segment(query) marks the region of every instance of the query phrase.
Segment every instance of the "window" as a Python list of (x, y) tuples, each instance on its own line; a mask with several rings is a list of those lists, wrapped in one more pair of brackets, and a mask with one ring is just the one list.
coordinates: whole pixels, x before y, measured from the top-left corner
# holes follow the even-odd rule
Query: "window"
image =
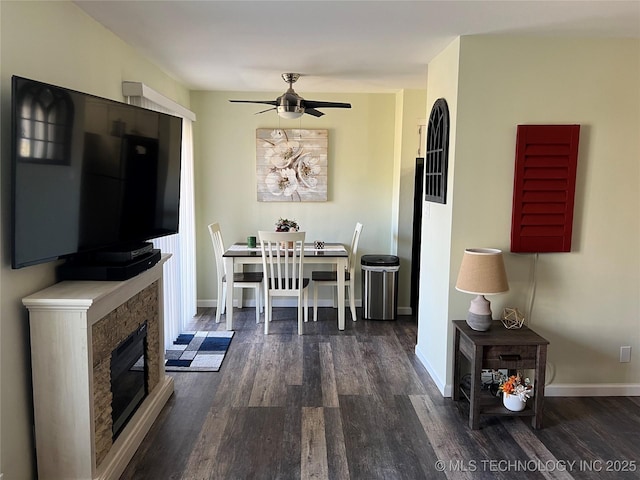
[(437, 203), (446, 204), (449, 131), (449, 116), (448, 107), (445, 99), (440, 97), (434, 104), (428, 122), (428, 126), (425, 157), (425, 200)]
[(72, 124), (73, 124), (73, 103), (68, 93), (49, 87), (29, 87), (20, 92), (17, 99), (20, 118), (18, 124), (20, 129), (17, 150), (20, 161), (36, 163), (42, 163), (58, 165), (69, 165), (70, 159), (69, 155)]

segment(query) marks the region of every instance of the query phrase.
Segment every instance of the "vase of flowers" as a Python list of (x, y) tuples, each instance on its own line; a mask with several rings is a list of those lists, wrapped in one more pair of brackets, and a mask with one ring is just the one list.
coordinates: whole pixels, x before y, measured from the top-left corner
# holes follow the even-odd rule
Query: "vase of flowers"
[(275, 232), (295, 232), (299, 231), (299, 226), (296, 220), (292, 220), (281, 218), (275, 224), (276, 228)]
[[(276, 232), (295, 232), (299, 231), (299, 226), (296, 220), (292, 220), (284, 218), (279, 218), (275, 225), (276, 227)], [(288, 242), (288, 245), (285, 245), (286, 242), (282, 242), (282, 247), (291, 249), (295, 248), (293, 242)]]
[(533, 387), (528, 378), (523, 379), (521, 373), (518, 371), (516, 375), (512, 375), (507, 379), (501, 382), (499, 390), (503, 395), (503, 404), (508, 410), (515, 411), (521, 411), (525, 408), (527, 399), (530, 398), (533, 392)]

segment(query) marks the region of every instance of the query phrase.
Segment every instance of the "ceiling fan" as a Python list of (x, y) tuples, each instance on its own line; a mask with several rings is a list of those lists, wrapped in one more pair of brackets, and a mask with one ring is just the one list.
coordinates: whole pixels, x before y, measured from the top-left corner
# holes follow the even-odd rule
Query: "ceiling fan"
[(289, 84), (287, 91), (275, 100), (258, 101), (246, 100), (230, 100), (230, 102), (239, 103), (252, 103), (272, 105), (275, 108), (271, 108), (255, 113), (257, 114), (264, 113), (275, 109), (280, 117), (288, 119), (295, 119), (300, 117), (305, 113), (319, 118), (325, 114), (317, 110), (317, 108), (351, 108), (351, 103), (346, 103), (306, 100), (300, 96), (294, 91), (292, 86), (299, 78), (301, 74), (295, 73), (285, 73), (281, 75), (285, 82)]

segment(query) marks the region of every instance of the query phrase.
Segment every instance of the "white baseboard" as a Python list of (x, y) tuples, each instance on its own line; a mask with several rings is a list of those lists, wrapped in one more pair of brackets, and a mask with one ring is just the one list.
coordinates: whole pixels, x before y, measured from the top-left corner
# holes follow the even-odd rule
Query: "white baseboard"
[[(550, 384), (545, 387), (545, 397), (588, 397), (611, 396), (640, 396), (640, 385), (636, 384)], [(418, 356), (423, 363), (438, 386), (444, 397), (451, 397), (452, 385), (447, 385), (441, 387), (434, 376), (418, 353), (416, 352)]]
[[(610, 396), (640, 396), (640, 384), (625, 384), (621, 383), (611, 384), (567, 384), (553, 383), (545, 386), (545, 397), (587, 397)], [(447, 383), (437, 375), (436, 371), (429, 362), (427, 358), (423, 353), (419, 345), (416, 345), (415, 350), (416, 355), (427, 371), (435, 383), (443, 397), (452, 397), (453, 385)]]
[(545, 397), (586, 397), (609, 396), (640, 396), (640, 384), (550, 384), (545, 387)]
[[(640, 396), (640, 384), (550, 384), (545, 387), (545, 397), (587, 397), (610, 396)], [(437, 374), (435, 370), (417, 345), (415, 349), (415, 354), (430, 375), (443, 397), (452, 397), (452, 385), (444, 382)]]
[[(296, 300), (293, 298), (284, 298), (282, 299), (276, 299), (273, 306), (280, 307), (296, 307)], [(199, 299), (197, 302), (197, 307), (204, 308), (213, 308), (217, 307), (217, 300), (211, 299)], [(412, 315), (412, 311), (411, 307), (398, 307), (397, 314), (404, 316)], [(318, 304), (319, 307), (334, 307), (332, 299), (319, 299)], [(243, 302), (243, 307), (251, 308), (255, 308), (255, 299), (245, 299)], [(361, 308), (362, 304), (360, 299), (355, 299), (356, 307)], [(234, 299), (234, 307), (238, 307), (238, 299)], [(344, 303), (348, 307), (348, 301)], [(311, 305), (311, 298), (310, 300), (310, 307)]]
[[(274, 307), (295, 307), (297, 304), (297, 300), (293, 297), (288, 297), (286, 298), (278, 298), (274, 299)], [(213, 308), (217, 307), (217, 300), (209, 299), (199, 299), (197, 302), (197, 307), (208, 308)], [(318, 304), (319, 307), (333, 307), (333, 303), (331, 299), (319, 299)], [(243, 308), (255, 308), (255, 299), (243, 299)], [(238, 307), (238, 299), (234, 299), (234, 307)], [(361, 306), (360, 302), (356, 299), (356, 308)], [(312, 307), (312, 300), (310, 297), (309, 302), (309, 306)], [(347, 307), (349, 302), (344, 302)]]
[(429, 374), (439, 390), (443, 397), (451, 397), (451, 386), (442, 381), (433, 368), (425, 356), (423, 355), (421, 350), (417, 344), (414, 352)]

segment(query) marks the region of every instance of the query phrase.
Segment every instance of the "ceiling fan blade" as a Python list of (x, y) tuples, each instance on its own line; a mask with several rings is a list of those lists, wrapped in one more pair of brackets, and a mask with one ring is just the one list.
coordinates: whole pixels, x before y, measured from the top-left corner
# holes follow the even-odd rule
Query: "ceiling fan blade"
[(315, 117), (320, 117), (324, 115), (324, 113), (319, 111), (315, 109), (306, 107), (304, 113), (311, 115)]
[(269, 111), (276, 110), (275, 106), (274, 108), (271, 108), (260, 111), (255, 113), (254, 115), (261, 114)]
[(261, 104), (265, 104), (275, 106), (278, 104), (275, 100), (264, 101), (260, 101), (240, 100), (229, 100), (230, 102), (235, 103), (246, 103)]
[(351, 108), (351, 104), (349, 103), (334, 102), (316, 101), (305, 100), (305, 107), (312, 108), (312, 109), (319, 108)]

